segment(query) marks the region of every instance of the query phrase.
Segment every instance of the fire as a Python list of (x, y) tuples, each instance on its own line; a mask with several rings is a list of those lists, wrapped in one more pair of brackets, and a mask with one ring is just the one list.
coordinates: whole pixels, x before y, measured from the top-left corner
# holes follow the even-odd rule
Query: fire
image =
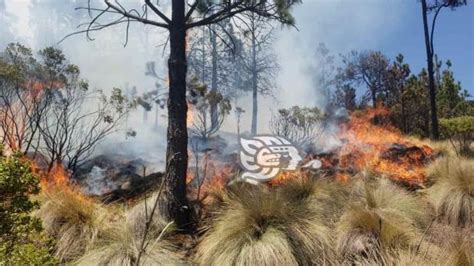
[(91, 199), (87, 197), (83, 194), (78, 186), (70, 182), (71, 174), (69, 170), (60, 162), (55, 162), (48, 171), (48, 167), (41, 166), (37, 161), (25, 158), (25, 160), (29, 160), (31, 164), (31, 168), (33, 172), (39, 177), (40, 181), (40, 187), (42, 192), (48, 194), (53, 193), (68, 193), (75, 196), (77, 199), (85, 201), (91, 201)]
[(50, 170), (46, 169), (45, 167), (41, 167), (35, 160), (30, 160), (32, 170), (35, 174), (39, 176), (40, 180), (40, 185), (42, 190), (45, 191), (49, 190), (52, 187), (62, 187), (66, 188), (73, 187), (69, 183), (70, 178), (70, 174), (68, 170), (64, 167), (62, 163), (58, 162), (54, 162)]
[(194, 119), (193, 109), (193, 105), (188, 103), (187, 105), (188, 107), (187, 115), (186, 119), (186, 123), (188, 128), (192, 127)]
[[(342, 126), (339, 137), (343, 143), (336, 156), (338, 162), (337, 167), (357, 172), (367, 169), (386, 176), (394, 180), (399, 181), (413, 185), (422, 185), (426, 179), (425, 166), (426, 160), (433, 154), (433, 150), (429, 147), (425, 145), (420, 147), (416, 146), (407, 139), (395, 128), (384, 121), (389, 113), (387, 109), (382, 106), (361, 112), (355, 112), (351, 115), (350, 122)], [(337, 172), (336, 179), (348, 180), (348, 172), (344, 174)], [(337, 165), (331, 164), (333, 167)]]
[[(429, 146), (425, 145), (417, 146), (406, 138), (394, 127), (384, 122), (389, 114), (388, 110), (382, 107), (363, 111), (355, 112), (351, 115), (349, 122), (342, 125), (337, 137), (341, 143), (339, 147), (328, 153), (309, 155), (307, 159), (319, 159), (322, 164), (321, 170), (327, 175), (331, 176), (336, 180), (344, 182), (349, 180), (358, 173), (367, 170), (389, 178), (395, 181), (406, 184), (410, 186), (422, 187), (426, 179), (425, 164), (433, 157), (433, 151)], [(290, 179), (307, 174), (306, 171), (287, 172), (283, 171), (274, 179), (270, 183), (270, 185), (278, 185)]]
[(200, 170), (199, 180), (195, 180), (196, 174), (195, 169), (191, 169), (191, 171), (188, 171), (186, 183), (187, 183), (189, 190), (189, 197), (192, 199), (197, 199), (202, 200), (206, 198), (212, 190), (224, 188), (227, 183), (231, 180), (231, 177), (235, 175), (235, 167), (228, 164), (222, 165), (217, 162), (210, 160), (207, 164), (203, 166)]
[(282, 184), (289, 180), (297, 178), (297, 177), (306, 174), (303, 172), (290, 172), (285, 171), (281, 172), (273, 179), (269, 182), (269, 185), (272, 186), (277, 186)]
[(59, 81), (52, 81), (48, 83), (36, 80), (30, 80), (20, 85), (19, 90), (3, 96), (5, 103), (0, 108), (0, 120), (3, 125), (2, 130), (0, 130), (1, 137), (4, 139), (5, 151), (8, 155), (18, 151), (22, 151), (24, 145), (26, 145), (26, 140), (31, 132), (31, 122), (32, 117), (35, 117), (38, 106), (42, 104), (45, 93), (45, 89), (50, 88), (58, 89), (65, 85)]
[(27, 82), (23, 85), (30, 91), (32, 91), (36, 94), (39, 94), (43, 92), (44, 92), (45, 89), (49, 88), (54, 89), (58, 89), (63, 87), (64, 85), (64, 83), (60, 81), (52, 81), (48, 83), (50, 84), (47, 83), (35, 80), (31, 80)]

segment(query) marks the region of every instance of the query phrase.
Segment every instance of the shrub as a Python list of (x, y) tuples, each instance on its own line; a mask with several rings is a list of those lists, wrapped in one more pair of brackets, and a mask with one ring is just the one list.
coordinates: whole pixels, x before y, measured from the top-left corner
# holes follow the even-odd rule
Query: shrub
[(19, 155), (14, 155), (8, 158), (0, 154), (0, 258), (0, 264), (14, 265), (29, 264), (53, 264), (55, 261), (54, 257), (49, 253), (49, 241), (42, 233), (41, 221), (29, 214), (38, 207), (38, 203), (29, 199), (30, 195), (39, 193), (39, 183), (37, 177), (32, 174), (29, 163), (21, 159)]
[(314, 143), (321, 135), (326, 126), (326, 116), (317, 108), (301, 108), (297, 106), (294, 106), (289, 109), (282, 109), (278, 110), (278, 115), (273, 117), (271, 123), (271, 132), (276, 135), (284, 137), (301, 147), (309, 149), (313, 148)]
[(447, 119), (441, 119), (440, 122), (443, 134), (450, 139), (457, 153), (460, 154), (468, 155), (472, 153), (470, 146), (474, 138), (474, 116), (463, 116)]
[(206, 85), (200, 84), (198, 83), (197, 79), (192, 79), (189, 84), (189, 102), (194, 110), (194, 116), (191, 121), (193, 126), (189, 129), (191, 134), (205, 140), (210, 138), (218, 132), (227, 116), (232, 108), (231, 105), (230, 100), (223, 96), (220, 92), (210, 91), (208, 90)]
[(472, 225), (473, 217), (473, 213), (472, 209), (473, 205), (474, 189), (474, 160), (461, 158), (443, 157), (433, 163), (429, 168), (428, 174), (434, 181), (434, 185), (427, 190), (428, 197), (433, 205), (440, 220), (452, 225), (464, 227), (468, 227)]
[(305, 265), (328, 263), (331, 259), (329, 229), (321, 222), (320, 209), (307, 200), (305, 194), (290, 201), (283, 195), (277, 191), (268, 190), (262, 187), (250, 186), (245, 185), (241, 187), (237, 185), (227, 191), (225, 196), (221, 196), (221, 207), (216, 210), (215, 217), (210, 227), (203, 237), (197, 248), (195, 260), (199, 265), (292, 265), (300, 264)]

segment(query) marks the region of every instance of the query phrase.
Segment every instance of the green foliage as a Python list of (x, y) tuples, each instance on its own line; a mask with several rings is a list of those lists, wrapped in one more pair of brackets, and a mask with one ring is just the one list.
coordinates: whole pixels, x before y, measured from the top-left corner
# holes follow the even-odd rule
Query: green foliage
[(440, 125), (444, 136), (449, 138), (452, 142), (454, 147), (458, 153), (463, 154), (471, 154), (470, 146), (474, 138), (474, 116), (462, 116), (446, 119), (440, 119)]
[(377, 103), (377, 101), (384, 99), (384, 92), (387, 88), (387, 80), (386, 78), (390, 63), (388, 58), (384, 54), (379, 51), (365, 51), (361, 52), (355, 51), (351, 51), (347, 56), (343, 56), (342, 60), (344, 65), (339, 70), (335, 78), (336, 82), (340, 87), (349, 85), (354, 86), (362, 86), (367, 91), (362, 100), (364, 104), (371, 100), (374, 107)]
[(282, 136), (302, 147), (309, 148), (312, 144), (320, 135), (324, 129), (326, 120), (326, 115), (317, 108), (318, 107), (310, 108), (306, 107), (302, 108), (298, 106), (294, 106), (288, 109), (281, 109), (278, 111), (278, 115), (272, 118), (271, 129), (272, 133), (279, 136)]
[(353, 111), (357, 108), (356, 97), (356, 89), (347, 84), (343, 84), (345, 85), (339, 86), (337, 87), (332, 97), (332, 103), (334, 106), (344, 108), (349, 111)]
[[(429, 97), (427, 87), (428, 76), (426, 71), (422, 70), (422, 72), (418, 74), (418, 76), (413, 75), (407, 80), (402, 96), (404, 101), (405, 115), (410, 118), (406, 120), (406, 133), (411, 133), (411, 134), (425, 137), (429, 136), (430, 115), (429, 102)], [(401, 108), (401, 105), (397, 105), (391, 108)]]
[(449, 119), (442, 119), (441, 122), (443, 126), (446, 129), (447, 133), (456, 134), (470, 134), (474, 133), (474, 116), (464, 116), (460, 117), (457, 117)]
[(39, 185), (38, 178), (31, 171), (30, 165), (18, 155), (8, 157), (1, 155), (0, 160), (0, 201), (0, 264), (15, 265), (25, 264), (34, 265), (47, 265), (54, 264), (54, 259), (49, 253), (49, 242), (42, 234), (42, 229), (40, 220), (31, 216), (30, 213), (34, 210), (38, 208), (38, 203), (29, 199), (30, 195), (39, 193)]
[(454, 73), (450, 70), (451, 64), (449, 60), (447, 63), (448, 68), (443, 71), (437, 93), (437, 101), (439, 117), (448, 118), (456, 116), (467, 115), (471, 112), (467, 99), (470, 96), (467, 91), (463, 90), (460, 83), (456, 81), (454, 77)]
[[(353, 51), (347, 55), (342, 57), (342, 66), (338, 68), (338, 73), (331, 81), (335, 89), (332, 94), (332, 104), (338, 107), (343, 107), (350, 111), (365, 107), (370, 99), (374, 106), (376, 102), (390, 108), (390, 116), (392, 123), (404, 133), (429, 138), (431, 122), (430, 97), (428, 87), (428, 72), (424, 69), (417, 75), (412, 74), (410, 66), (404, 62), (404, 57), (400, 53), (391, 64), (385, 55), (377, 51)], [(460, 116), (474, 116), (474, 103), (469, 100), (470, 95), (455, 78), (452, 68), (452, 64), (448, 59), (444, 65), (439, 61), (436, 65), (435, 74), (437, 111), (439, 118), (450, 118)], [(361, 98), (355, 93), (361, 89), (366, 89), (366, 93)], [(457, 1), (451, 1), (448, 6), (458, 6)]]
[[(5, 257), (6, 260), (4, 262), (0, 257), (0, 264), (5, 263), (8, 265), (39, 265), (43, 266), (56, 265), (58, 264), (57, 260), (51, 256), (50, 252), (47, 246), (43, 247), (39, 247), (37, 245), (29, 243), (27, 244), (21, 244), (15, 245), (8, 253), (4, 246), (0, 246), (0, 254)], [(7, 254), (9, 255), (3, 255)]]
[(293, 16), (292, 16), (290, 8), (295, 4), (301, 3), (301, 0), (275, 0), (271, 1), (263, 0), (251, 0), (237, 1), (239, 4), (233, 3), (231, 5), (231, 1), (223, 1), (201, 0), (196, 0), (196, 9), (199, 13), (204, 14), (209, 13), (209, 10), (216, 6), (220, 6), (221, 9), (232, 11), (232, 10), (229, 6), (237, 7), (238, 9), (249, 10), (258, 14), (264, 17), (271, 17), (279, 21), (284, 24), (292, 25), (296, 22)]
[[(195, 78), (188, 83), (188, 102), (197, 112), (192, 113), (189, 115), (193, 115), (193, 122), (191, 130), (192, 134), (205, 139), (209, 138), (218, 132), (225, 118), (230, 112), (232, 108), (230, 100), (217, 91), (209, 91), (206, 85), (201, 83)], [(215, 112), (216, 117), (213, 119), (213, 112)]]
[(38, 204), (29, 200), (29, 194), (38, 194), (39, 190), (38, 179), (32, 174), (28, 164), (15, 155), (11, 157), (0, 156), (0, 193), (2, 197), (0, 208), (0, 239), (2, 242), (14, 241), (20, 238), (30, 230), (39, 231), (40, 227), (39, 221), (30, 217), (28, 214), (33, 210), (37, 208)]

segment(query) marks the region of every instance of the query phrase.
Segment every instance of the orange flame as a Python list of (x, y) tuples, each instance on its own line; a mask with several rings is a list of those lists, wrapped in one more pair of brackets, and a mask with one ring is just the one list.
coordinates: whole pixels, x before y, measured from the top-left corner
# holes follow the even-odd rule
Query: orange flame
[(234, 175), (235, 171), (234, 167), (230, 165), (223, 165), (219, 166), (216, 162), (210, 161), (207, 164), (205, 173), (201, 173), (200, 179), (201, 183), (193, 184), (195, 173), (188, 171), (187, 180), (187, 184), (190, 192), (188, 196), (192, 199), (197, 199), (198, 195), (200, 199), (204, 199), (212, 190), (224, 188), (226, 184), (230, 181), (230, 178)]
[[(354, 112), (349, 123), (343, 126), (340, 135), (341, 140), (345, 142), (338, 154), (340, 167), (352, 167), (359, 171), (367, 168), (396, 180), (418, 185), (424, 182), (426, 176), (423, 157), (431, 156), (434, 152), (431, 148), (425, 145), (413, 152), (408, 152), (402, 156), (393, 156), (397, 158), (387, 158), (384, 154), (395, 144), (403, 145), (407, 147), (415, 146), (401, 134), (397, 129), (390, 125), (382, 123), (388, 114), (388, 110), (382, 106), (362, 112)], [(373, 120), (378, 122), (376, 125)]]
[[(407, 139), (394, 127), (384, 122), (389, 114), (388, 108), (378, 107), (377, 108), (353, 113), (349, 122), (341, 126), (340, 132), (338, 136), (342, 144), (339, 148), (331, 153), (321, 155), (311, 156), (311, 159), (319, 159), (322, 164), (322, 169), (329, 170), (329, 174), (336, 180), (344, 182), (348, 180), (357, 173), (364, 170), (368, 170), (385, 176), (393, 180), (414, 186), (422, 186), (426, 179), (426, 172), (425, 165), (427, 161), (433, 155), (433, 151), (428, 145), (416, 146)], [(307, 174), (304, 170), (294, 172), (282, 172), (270, 182), (270, 185), (279, 185), (290, 179)], [(399, 154), (396, 153), (398, 147), (403, 151)], [(390, 153), (395, 150), (394, 154)]]
[(194, 114), (193, 105), (188, 103), (187, 105), (188, 107), (187, 115), (186, 120), (187, 127), (189, 128), (193, 126), (194, 116)]

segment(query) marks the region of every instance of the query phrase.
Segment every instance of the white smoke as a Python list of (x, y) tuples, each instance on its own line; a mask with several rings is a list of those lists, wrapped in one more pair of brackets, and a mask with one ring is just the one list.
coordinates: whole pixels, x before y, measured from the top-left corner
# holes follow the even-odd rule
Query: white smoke
[[(358, 1), (336, 0), (305, 1), (293, 10), (298, 30), (292, 27), (277, 27), (274, 49), (280, 60), (281, 70), (278, 77), (278, 88), (275, 88), (274, 97), (259, 98), (259, 133), (268, 133), (268, 124), (272, 116), (279, 108), (286, 108), (296, 105), (323, 108), (327, 102), (309, 70), (319, 65), (313, 58), (318, 43), (324, 42), (333, 54), (345, 53), (353, 49), (366, 49), (375, 48), (379, 40), (392, 33), (403, 17), (403, 1), (392, 0), (388, 1), (368, 0), (362, 4)], [(110, 89), (114, 87), (122, 88), (136, 86), (139, 94), (154, 89), (155, 80), (144, 75), (146, 62), (155, 61), (160, 75), (166, 76), (166, 66), (167, 52), (163, 52), (162, 44), (166, 42), (167, 32), (139, 24), (131, 24), (128, 45), (124, 48), (125, 36), (125, 26), (119, 26), (91, 34), (95, 41), (87, 41), (84, 34), (73, 36), (57, 44), (62, 37), (77, 30), (76, 26), (85, 21), (76, 21), (78, 11), (73, 10), (74, 6), (83, 5), (88, 1), (80, 1), (73, 5), (68, 1), (41, 0), (46, 4), (40, 9), (32, 7), (32, 0), (19, 0), (6, 2), (6, 10), (0, 10), (1, 13), (17, 14), (15, 19), (7, 20), (11, 25), (0, 25), (0, 27), (8, 27), (17, 33), (12, 41), (20, 41), (30, 46), (36, 51), (46, 45), (56, 45), (63, 49), (68, 59), (73, 63), (79, 65), (83, 75), (90, 83), (93, 88)], [(164, 156), (166, 119), (161, 115), (167, 112), (160, 109), (159, 130), (154, 130), (154, 111), (149, 113), (147, 122), (143, 122), (143, 110), (139, 108), (128, 120), (128, 126), (137, 130), (137, 137), (133, 139), (125, 139), (125, 134), (117, 134), (113, 137), (128, 144), (111, 148), (132, 147), (138, 153), (154, 149)], [(233, 106), (242, 106), (247, 112), (242, 116), (241, 127), (242, 133), (250, 129), (251, 107), (251, 98), (249, 93), (236, 101)], [(62, 21), (60, 16), (54, 13), (52, 7), (75, 15), (69, 23), (51, 23), (52, 18)], [(224, 131), (236, 132), (236, 118), (232, 111), (224, 125)], [(6, 43), (3, 38), (0, 44), (2, 50)], [(102, 1), (91, 1), (97, 3)]]

